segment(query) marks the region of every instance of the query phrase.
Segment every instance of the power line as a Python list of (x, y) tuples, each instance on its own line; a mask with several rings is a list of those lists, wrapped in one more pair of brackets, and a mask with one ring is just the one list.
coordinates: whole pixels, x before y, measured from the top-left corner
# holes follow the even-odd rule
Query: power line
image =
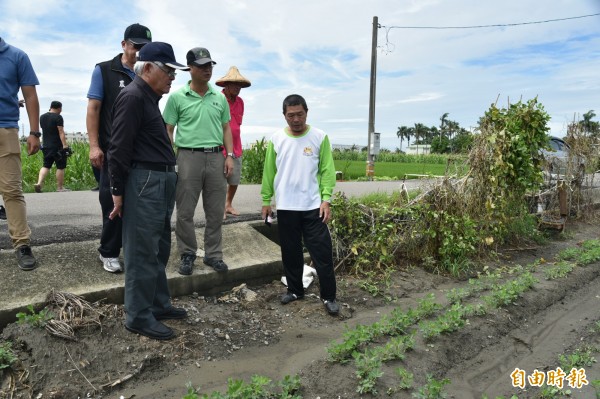
[(504, 27), (508, 27), (524, 25), (539, 24), (569, 20), (585, 18), (589, 17), (600, 16), (600, 12), (595, 14), (591, 14), (579, 16), (545, 20), (540, 21), (522, 22), (518, 23), (496, 24), (483, 25), (461, 26), (392, 26), (388, 27), (381, 25), (379, 26), (388, 30), (388, 31), (392, 29), (474, 29), (481, 28)]
[(385, 36), (386, 40), (385, 46), (388, 50), (383, 50), (387, 53), (394, 51), (395, 46), (389, 39), (389, 34), (392, 29), (424, 29), (437, 30), (460, 29), (474, 29), (500, 27), (511, 27), (525, 25), (539, 24), (562, 21), (585, 18), (589, 17), (600, 16), (600, 12), (599, 13), (591, 14), (579, 16), (537, 21), (515, 23), (499, 24), (478, 25), (466, 26), (389, 26), (389, 27), (379, 24), (378, 23), (378, 28), (384, 28), (386, 32)]

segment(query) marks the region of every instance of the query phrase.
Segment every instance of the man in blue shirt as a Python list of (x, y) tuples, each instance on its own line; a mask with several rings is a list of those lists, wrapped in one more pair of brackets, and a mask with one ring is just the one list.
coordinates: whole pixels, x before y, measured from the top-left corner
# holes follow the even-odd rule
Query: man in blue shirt
[(19, 137), (18, 133), (19, 107), (18, 92), (20, 88), (24, 98), (31, 131), (27, 139), (27, 151), (29, 156), (36, 153), (40, 150), (39, 113), (39, 103), (35, 86), (39, 84), (38, 80), (27, 54), (21, 50), (8, 44), (0, 37), (0, 194), (2, 194), (6, 210), (9, 234), (16, 252), (19, 267), (23, 270), (33, 270), (36, 266), (36, 260), (32, 253), (30, 245), (30, 238), (31, 232), (27, 223), (26, 210), (26, 205), (22, 189), (22, 175)]

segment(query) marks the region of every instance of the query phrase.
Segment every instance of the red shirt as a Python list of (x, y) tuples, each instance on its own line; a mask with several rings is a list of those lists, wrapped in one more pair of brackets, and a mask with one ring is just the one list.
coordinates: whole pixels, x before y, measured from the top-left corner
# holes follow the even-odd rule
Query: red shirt
[[(229, 104), (231, 118), (230, 122), (230, 126), (232, 134), (233, 142), (233, 152), (236, 157), (240, 157), (242, 154), (241, 131), (240, 127), (242, 123), (244, 111), (244, 103), (241, 97), (237, 96), (233, 101), (226, 97)], [(224, 155), (226, 155), (226, 150), (224, 150)]]

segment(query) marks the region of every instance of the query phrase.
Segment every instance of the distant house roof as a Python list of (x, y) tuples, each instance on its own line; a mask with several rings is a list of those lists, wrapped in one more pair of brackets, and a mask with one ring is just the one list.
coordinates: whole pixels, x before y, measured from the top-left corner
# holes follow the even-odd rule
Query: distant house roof
[(359, 152), (364, 146), (360, 146), (355, 144), (351, 145), (337, 144), (332, 144), (332, 149), (344, 150), (349, 151), (355, 151)]

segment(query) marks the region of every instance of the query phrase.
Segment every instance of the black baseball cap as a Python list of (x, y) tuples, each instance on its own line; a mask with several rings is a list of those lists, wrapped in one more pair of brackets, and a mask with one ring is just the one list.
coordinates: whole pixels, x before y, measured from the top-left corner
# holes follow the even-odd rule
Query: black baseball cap
[(150, 30), (145, 26), (136, 23), (127, 27), (124, 33), (124, 39), (125, 41), (129, 40), (135, 44), (144, 44), (152, 42), (152, 36)]
[(208, 63), (216, 64), (216, 62), (212, 60), (209, 51), (205, 48), (200, 47), (196, 47), (189, 50), (186, 56), (187, 64), (189, 65), (193, 64), (202, 66)]
[(188, 67), (177, 62), (175, 58), (173, 49), (170, 44), (162, 42), (152, 42), (143, 46), (138, 53), (138, 61), (146, 61), (150, 62), (157, 61), (162, 63), (170, 67), (182, 70), (188, 70)]

